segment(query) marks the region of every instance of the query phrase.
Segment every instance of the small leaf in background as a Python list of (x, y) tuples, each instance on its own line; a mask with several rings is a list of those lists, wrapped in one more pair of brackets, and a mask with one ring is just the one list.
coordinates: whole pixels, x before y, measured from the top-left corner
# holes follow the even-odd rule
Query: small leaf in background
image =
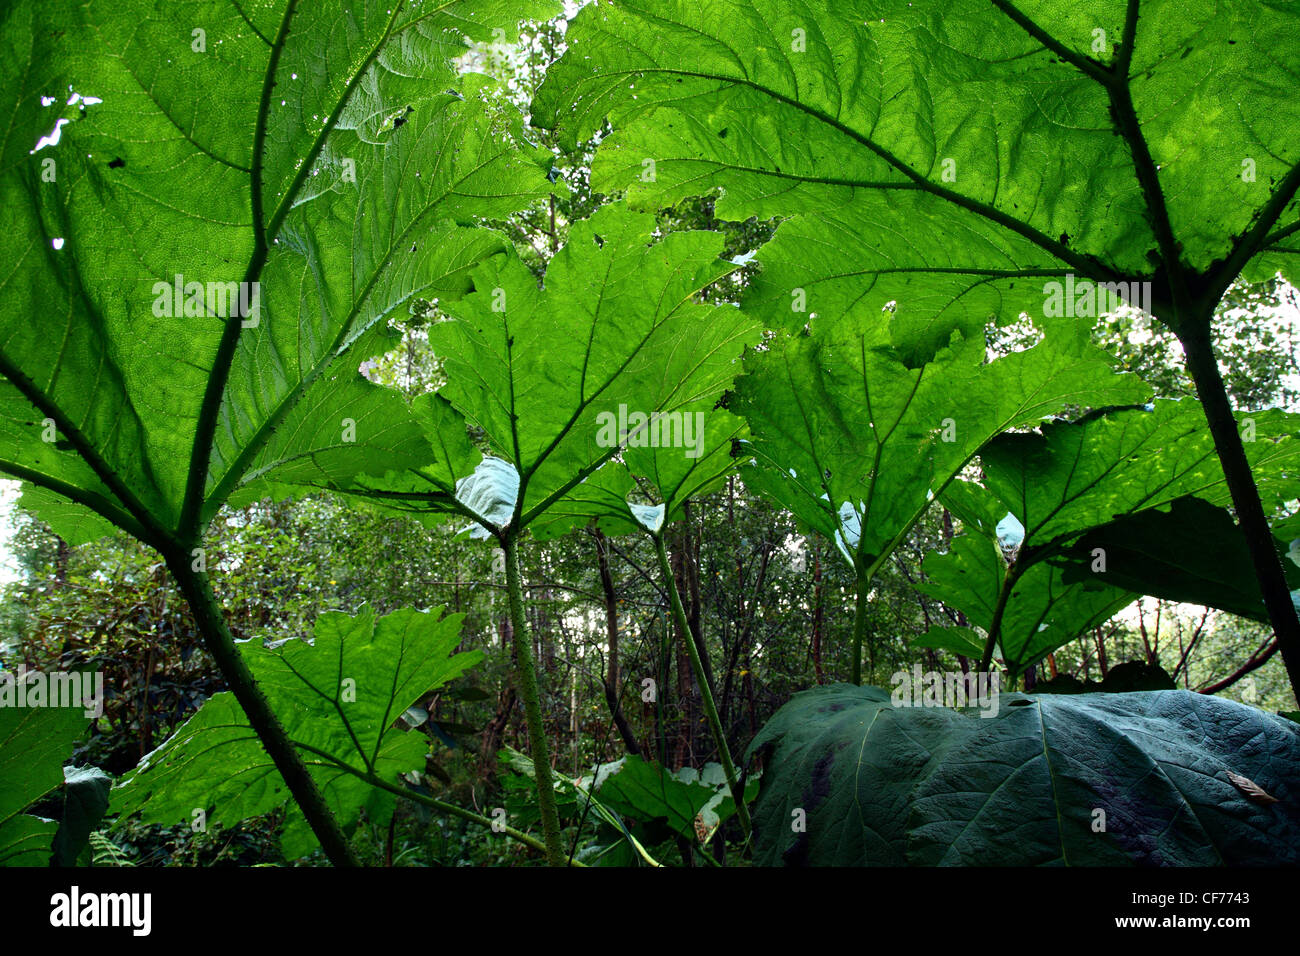
[(945, 627), (936, 625), (931, 627), (926, 633), (912, 640), (911, 646), (939, 650), (947, 650), (953, 653), (978, 659), (984, 650), (984, 640), (969, 627)]
[[(363, 807), (371, 821), (388, 822), (396, 797), (371, 786), (366, 776), (397, 785), (405, 772), (426, 769), (427, 736), (395, 729), (393, 724), (431, 691), (456, 678), (482, 659), (481, 651), (456, 653), (463, 615), (402, 609), (378, 618), (368, 606), (354, 616), (329, 611), (318, 618), (312, 645), (296, 639), (274, 650), (245, 646), (248, 663), (327, 799), (345, 827), (354, 826)], [(191, 823), (195, 809), (205, 811), (207, 822), (231, 825), (283, 805), (290, 794), (231, 694), (216, 694), (164, 744), (146, 758), (112, 793), (120, 823), (137, 812), (144, 822)], [(294, 808), (285, 831), (285, 855), (291, 858), (309, 853), (316, 841)]]

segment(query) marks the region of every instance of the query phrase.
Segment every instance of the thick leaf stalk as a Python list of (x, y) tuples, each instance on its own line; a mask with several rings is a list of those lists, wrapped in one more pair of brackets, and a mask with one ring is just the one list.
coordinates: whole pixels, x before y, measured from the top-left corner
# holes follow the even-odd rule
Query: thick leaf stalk
[(851, 684), (862, 685), (862, 653), (868, 627), (867, 619), (868, 609), (868, 600), (867, 595), (870, 578), (868, 574), (859, 571), (856, 581), (854, 623), (852, 641)]
[[(364, 774), (364, 779), (373, 786), (436, 811), (448, 814), (487, 827), (539, 852), (546, 852), (545, 844), (529, 834), (484, 816), (465, 809), (457, 805), (428, 796), (415, 790), (398, 786), (372, 773)], [(572, 860), (569, 865), (576, 867), (586, 867), (583, 863)], [(352, 768), (344, 768), (353, 773)]]
[(1271, 624), (1276, 635), (1293, 692), (1300, 695), (1300, 621), (1286, 581), (1285, 574), (1247, 457), (1213, 347), (1208, 323), (1190, 322), (1180, 328), (1179, 337), (1184, 349), (1187, 369), (1194, 382), (1205, 413), (1237, 517), (1246, 540)]
[(302, 759), (269, 704), (235, 645), (233, 636), (212, 591), (207, 575), (192, 570), (186, 555), (168, 556), (167, 562), (189, 604), (208, 650), (301, 810), (329, 860), (336, 866), (359, 866), (342, 830)]
[(702, 704), (737, 811), (737, 816), (747, 841), (751, 835), (752, 825), (736, 767), (733, 761), (703, 662), (681, 600), (662, 535), (652, 535), (675, 622), (683, 636), (692, 670), (700, 689)]
[(978, 672), (991, 672), (994, 653), (1001, 637), (1002, 625), (1008, 603), (1014, 588), (1024, 571), (1024, 567), (1018, 559), (1006, 570), (996, 601), (985, 646), (979, 663)]
[(517, 685), (524, 702), (526, 721), (547, 859), (550, 866), (566, 866), (566, 857), (561, 842), (558, 810), (553, 785), (548, 744), (542, 719), (539, 685), (530, 636), (525, 620), (518, 552), (517, 532), (508, 531), (500, 538), (505, 557), (508, 596), (514, 645), (517, 661)]

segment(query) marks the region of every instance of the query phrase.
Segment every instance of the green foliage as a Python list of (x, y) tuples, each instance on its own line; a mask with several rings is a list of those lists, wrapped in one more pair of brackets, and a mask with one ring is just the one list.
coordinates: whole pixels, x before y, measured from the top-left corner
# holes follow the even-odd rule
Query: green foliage
[[(196, 614), (210, 649), (272, 758), (335, 862), (353, 862), (336, 824), (239, 656), (206, 577), (202, 537), (213, 516), (232, 497), (245, 502), (288, 480), (340, 485), (359, 473), (422, 465), (432, 457), (426, 438), (398, 395), (373, 385), (358, 372), (359, 363), (393, 347), (388, 317), (468, 290), (472, 264), (505, 248), (501, 237), (474, 224), (482, 216), (503, 217), (552, 193), (549, 152), (525, 147), (518, 114), (503, 110), (484, 76), (457, 77), (449, 61), (467, 38), (509, 40), (521, 16), (553, 10), (548, 3), (469, 2), (437, 7), (279, 3), (248, 14), (236, 7), (157, 11), (150, 3), (47, 11), (32, 2), (6, 7), (0, 89), (8, 133), (0, 150), (0, 224), (15, 253), (3, 277), (8, 301), (0, 322), (0, 463), (9, 472), (83, 506), (162, 552)], [(29, 319), (40, 313), (56, 325), (39, 330)]]
[[(1130, 603), (1136, 591), (1265, 616), (1256, 580), (1249, 587), (1238, 580), (1236, 598), (1224, 594), (1231, 572), (1217, 572), (1225, 584), (1201, 589), (1190, 574), (1177, 573), (1178, 584), (1156, 579), (1158, 570), (1140, 551), (1170, 547), (1173, 517), (1164, 513), (1177, 499), (1195, 500), (1197, 515), (1231, 501), (1200, 406), (1192, 398), (1179, 401), (1159, 400), (1147, 407), (1100, 411), (1077, 420), (1053, 422), (1032, 433), (1008, 433), (995, 438), (982, 450), (983, 485), (955, 484), (945, 503), (962, 518), (968, 533), (954, 540), (947, 554), (930, 554), (924, 566), (928, 580), (921, 589), (966, 614), (969, 620), (994, 636), (1010, 674), (1017, 675), (1052, 651), (1099, 624)], [(1258, 485), (1272, 509), (1296, 493), (1294, 416), (1272, 411), (1244, 416), (1242, 425), (1255, 431), (1247, 450)], [(1144, 529), (1164, 528), (1159, 537), (1119, 540), (1109, 526), (1114, 520), (1139, 522)], [(1211, 526), (1229, 543), (1239, 541), (1238, 554), (1249, 568), (1249, 558), (1236, 525), (1220, 510), (1222, 520)], [(999, 536), (1004, 514), (1016, 524), (1014, 541)], [(1200, 560), (1222, 564), (1223, 552), (1213, 559), (1203, 546)], [(1212, 527), (1181, 533), (1205, 538)]]
[[(354, 616), (334, 612), (319, 616), (312, 645), (296, 640), (276, 649), (256, 649), (248, 654), (249, 665), (342, 824), (351, 828), (364, 808), (368, 818), (386, 823), (393, 810), (394, 794), (373, 784), (400, 789), (402, 774), (424, 770), (429, 738), (393, 728), (398, 717), (430, 691), (457, 677), (481, 659), (481, 652), (452, 653), (458, 644), (461, 616), (404, 609), (379, 618), (367, 607)], [(146, 822), (193, 823), (200, 812), (205, 824), (233, 824), (284, 805), (289, 793), (232, 696), (224, 693), (216, 696), (120, 784), (113, 801), (121, 820), (138, 812)], [(304, 855), (315, 847), (310, 832), (292, 812), (284, 838), (285, 855), (291, 858)]]
[(94, 855), (90, 838), (109, 807), (112, 778), (97, 768), (91, 767), (82, 768), (66, 767), (64, 771), (64, 805), (60, 824), (54, 839), (51, 866), (89, 866)]
[(519, 261), (508, 258), (485, 263), (474, 277), (476, 292), (447, 307), (456, 320), (431, 330), (431, 341), (445, 357), (450, 380), (443, 393), (473, 424), (483, 430), (493, 451), (509, 461), (519, 474), (519, 491), (508, 519), (525, 526), (617, 452), (625, 440), (603, 427), (602, 414), (672, 415), (708, 410), (738, 370), (736, 360), (744, 346), (758, 339), (757, 325), (736, 309), (706, 306), (693, 301), (698, 290), (734, 268), (718, 260), (719, 236), (711, 233), (679, 233), (654, 241), (651, 218), (609, 206), (571, 229), (569, 242), (548, 266), (543, 290)]
[[(1089, 556), (1099, 549), (1107, 556), (1107, 580), (1130, 590), (1174, 601), (1185, 601), (1225, 610), (1263, 623), (1268, 621), (1244, 537), (1228, 511), (1193, 496), (1174, 500), (1167, 511), (1151, 509), (1134, 514), (1118, 514), (1115, 519), (1084, 534), (1070, 549), (1053, 561), (1064, 569), (1063, 579), (1069, 584), (1090, 577)], [(1300, 589), (1300, 568), (1288, 560), (1283, 565), (1292, 588)]]
[[(392, 347), (385, 320), (416, 300), (463, 293), (473, 261), (503, 248), (499, 237), (467, 224), (480, 215), (502, 216), (549, 193), (547, 158), (517, 149), (518, 124), (485, 105), (485, 79), (468, 76), (453, 95), (441, 91), (454, 80), (444, 61), (463, 30), (484, 38), (515, 29), (515, 7), (455, 3), (436, 12), (369, 6), (343, 14), (329, 5), (281, 4), (247, 23), (236, 9), (210, 10), (203, 56), (189, 47), (194, 11), (157, 16), (151, 6), (52, 12), (61, 21), (36, 28), (37, 6), (22, 3), (7, 11), (4, 100), (12, 109), (3, 160), (4, 230), (17, 251), (5, 313), (5, 449), (12, 470), (74, 499), (149, 541), (191, 535), (240, 486), (269, 478), (329, 477), (425, 458), (424, 440), (395, 397), (368, 384), (356, 371), (358, 361)], [(216, 310), (203, 293), (221, 283), (259, 283), (260, 311)], [(64, 113), (75, 117), (50, 153), (60, 173), (46, 183), (28, 149)], [(62, 317), (65, 348), (51, 352), (27, 317), (37, 311)], [(78, 108), (41, 106), (44, 90), (78, 91)], [(66, 442), (43, 442), (41, 416), (49, 416)]]
[[(971, 0), (945, 5), (888, 0), (783, 5), (775, 0), (744, 0), (738, 4), (631, 1), (581, 11), (568, 37), (572, 49), (551, 69), (533, 104), (534, 120), (574, 144), (610, 121), (592, 172), (595, 189), (625, 190), (632, 206), (666, 206), (693, 194), (715, 193), (718, 216), (733, 219), (787, 217), (758, 258), (763, 267), (740, 303), (772, 328), (877, 330), (890, 312), (891, 338), (914, 354), (943, 346), (954, 328), (973, 338), (988, 323), (1068, 315), (1082, 326), (1131, 304), (1156, 316), (1180, 339), (1212, 433), (1293, 682), (1300, 680), (1300, 625), (1264, 528), (1266, 521), (1216, 363), (1210, 328), (1222, 295), (1242, 277), (1257, 283), (1294, 268), (1300, 167), (1292, 145), (1300, 114), (1271, 55), (1297, 28), (1296, 10), (1283, 4), (1158, 2), (1084, 5)], [(824, 468), (815, 456), (801, 468), (773, 454), (773, 476), (788, 508), (791, 483), (808, 481), (799, 515), (817, 514), (822, 533), (841, 538), (871, 535), (853, 498), (817, 494)], [(795, 395), (774, 403), (787, 435), (809, 430), (808, 378), (799, 375)], [(1222, 325), (1243, 319), (1241, 302), (1218, 315)], [(1233, 117), (1204, 131), (1205, 115)]]
[[(1117, 515), (1162, 506), (1183, 495), (1192, 494), (1217, 505), (1231, 501), (1200, 406), (1190, 399), (1179, 401), (1159, 400), (1152, 407), (1105, 412), (1076, 421), (1046, 425), (1039, 434), (1007, 434), (992, 442), (980, 455), (989, 488), (1026, 529), (1022, 547), (1044, 550), (1086, 528), (1104, 524)], [(1254, 439), (1247, 444), (1247, 454), (1262, 494), (1273, 508), (1300, 492), (1294, 469), (1300, 446), (1295, 436), (1300, 418), (1272, 410), (1246, 416)]]
[[(0, 811), (15, 860), (200, 862), (301, 859), (320, 845), (333, 863), (520, 861), (452, 826), (487, 824), (497, 756), (524, 776), (505, 777), (522, 847), (599, 865), (726, 862), (728, 816), (750, 831), (732, 753), (793, 692), (869, 655), (868, 679), (945, 654), (1059, 694), (1010, 698), (993, 720), (939, 708), (895, 709), (872, 688), (825, 687), (795, 698), (754, 741), (770, 755), (760, 807), (758, 862), (1271, 862), (1295, 857), (1291, 728), (1234, 705), (1139, 687), (1205, 687), (1283, 705), (1277, 650), (1300, 685), (1300, 621), (1286, 595), (1300, 580), (1279, 556), (1299, 533), (1295, 398), (1287, 277), (1300, 250), (1300, 113), (1283, 60), (1300, 20), (1291, 3), (1010, 0), (627, 0), (587, 5), (566, 25), (551, 0), (159, 6), (146, 0), (91, 6), (18, 0), (0, 13), (0, 236), (0, 470), (23, 481), (22, 581), (4, 588), (3, 662), (105, 669), (113, 691), (75, 761), (132, 773), (113, 794), (120, 846), (97, 839), (108, 777), (93, 769), (47, 774), (72, 729), (15, 729), (0, 757), (40, 765)], [(1130, 620), (1115, 613), (1143, 594), (1226, 610), (1190, 629)], [(477, 694), (447, 685), (483, 658)], [(462, 530), (500, 545), (497, 555), (457, 539)], [(1090, 808), (1108, 809), (1110, 829), (1088, 828)], [(808, 810), (809, 832), (790, 830), (790, 809)]]
[[(1288, 200), (1300, 108), (1271, 64), (1274, 51), (1290, 46), (1296, 13), (1285, 4), (1144, 2), (1139, 24), (1121, 4), (916, 3), (905, 0), (818, 0), (793, 8), (779, 1), (630, 0), (582, 10), (568, 34), (570, 53), (551, 69), (533, 107), (534, 122), (559, 128), (570, 140), (591, 135), (607, 116), (615, 129), (598, 151), (592, 184), (601, 191), (627, 189), (632, 202), (656, 207), (719, 189), (718, 214), (725, 219), (790, 217), (761, 256), (765, 270), (746, 301), (790, 319), (791, 289), (807, 289), (810, 314), (870, 316), (892, 301), (906, 322), (924, 324), (953, 311), (974, 319), (1042, 312), (1041, 279), (1066, 272), (1151, 275), (1150, 251), (1168, 252), (1158, 219), (1167, 216), (1185, 264), (1201, 271), (1227, 256), (1273, 198), (1272, 185)], [(1151, 170), (1163, 194), (1157, 216), (1143, 214), (1154, 202), (1142, 155), (1127, 155), (1134, 126), (1160, 165)], [(1291, 265), (1270, 254), (1259, 271)], [(1243, 156), (1253, 159), (1253, 176), (1243, 175)], [(655, 177), (642, 175), (647, 158), (655, 161)]]
[(1058, 568), (1048, 563), (1027, 561), (1023, 567), (1010, 568), (997, 542), (978, 535), (963, 535), (955, 538), (948, 553), (928, 555), (923, 566), (928, 581), (919, 588), (962, 612), (988, 635), (993, 631), (1001, 657), (1011, 676), (1017, 675), (1051, 651), (1101, 623), (1132, 602), (1135, 595), (1090, 572), (1077, 581), (1067, 582)]
[(788, 338), (755, 355), (737, 385), (737, 408), (750, 421), (755, 462), (744, 474), (748, 484), (771, 497), (838, 545), (847, 560), (864, 572), (874, 572), (927, 509), (986, 442), (1007, 429), (1031, 425), (1070, 406), (1111, 404), (1144, 398), (1148, 390), (1137, 378), (1114, 374), (1107, 357), (1071, 328), (1059, 325), (1037, 346), (986, 363), (983, 338), (954, 334), (950, 343), (931, 357), (910, 352), (916, 343), (891, 339), (890, 324), (883, 322), (852, 332), (841, 329)]
[[(699, 770), (690, 767), (671, 772), (658, 763), (631, 755), (594, 767), (589, 774), (577, 778), (557, 777), (557, 799), (563, 818), (582, 827), (590, 817), (598, 832), (587, 856), (601, 865), (661, 864), (663, 854), (646, 850), (679, 839), (702, 848), (716, 837), (721, 824), (737, 813), (721, 764), (709, 763)], [(502, 779), (507, 795), (511, 797), (511, 818), (531, 822), (537, 818), (536, 801), (529, 778), (533, 774), (530, 762), (519, 752), (504, 752), (502, 761), (516, 771)], [(746, 801), (752, 801), (758, 794), (760, 780), (752, 777), (745, 786)]]
[[(759, 328), (740, 311), (697, 303), (699, 291), (735, 268), (717, 259), (719, 236), (697, 231), (654, 238), (652, 218), (613, 205), (572, 226), (569, 241), (548, 264), (542, 287), (516, 255), (497, 256), (485, 262), (472, 275), (473, 292), (443, 307), (452, 319), (430, 326), (427, 339), (441, 357), (449, 380), (436, 395), (421, 396), (413, 407), (436, 450), (435, 464), (406, 472), (397, 467), (381, 480), (360, 477), (345, 489), (391, 508), (423, 515), (461, 513), (487, 529), (521, 531), (543, 516), (565, 528), (612, 509), (626, 519), (628, 510), (616, 503), (631, 485), (603, 466), (626, 446), (671, 447), (673, 454), (659, 457), (627, 448), (630, 466), (643, 468), (664, 491), (681, 498), (704, 490), (730, 467), (723, 453), (739, 423), (722, 413), (712, 417), (710, 410), (736, 373), (741, 350), (758, 339)], [(681, 417), (705, 414), (707, 453), (702, 459), (683, 452)], [(636, 415), (646, 424), (652, 416), (672, 424), (671, 441), (660, 443), (658, 426), (638, 427)], [(483, 438), (489, 453), (482, 461), (465, 433), (467, 427)], [(708, 478), (695, 474), (700, 467), (711, 469)]]
[(78, 857), (97, 815), (79, 816), (83, 794), (79, 782), (85, 779), (85, 772), (72, 772), (72, 786), (65, 798), (73, 812), (67, 819), (61, 832), (59, 822), (25, 812), (32, 804), (56, 791), (65, 784), (64, 761), (71, 752), (73, 743), (84, 734), (89, 720), (80, 708), (0, 706), (0, 865), (46, 865), (55, 851), (66, 864)]
[[(755, 812), (757, 862), (772, 865), (1180, 865), (1267, 864), (1300, 859), (1300, 817), (1295, 808), (1300, 732), (1285, 720), (1240, 705), (1182, 691), (1035, 696), (1001, 693), (995, 712), (893, 704), (888, 690), (835, 684), (796, 695), (754, 741), (753, 750), (774, 747)], [(806, 829), (791, 826), (799, 810), (806, 814)]]
[[(630, 756), (623, 759), (621, 769), (609, 776), (599, 791), (601, 801), (624, 816), (645, 822), (661, 820), (677, 835), (704, 843), (715, 833), (718, 826), (737, 811), (720, 764), (706, 764), (700, 771), (689, 767), (673, 773), (656, 764)], [(759, 781), (752, 778), (746, 785), (746, 799), (751, 801), (758, 791)]]

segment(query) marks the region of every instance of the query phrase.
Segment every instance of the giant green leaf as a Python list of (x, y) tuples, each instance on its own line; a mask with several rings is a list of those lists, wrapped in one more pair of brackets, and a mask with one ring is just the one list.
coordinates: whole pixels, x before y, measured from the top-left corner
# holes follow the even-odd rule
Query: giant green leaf
[[(424, 769), (428, 738), (395, 728), (396, 719), (428, 692), (454, 679), (482, 659), (481, 651), (456, 653), (463, 616), (403, 609), (379, 618), (366, 606), (355, 616), (329, 611), (318, 618), (312, 644), (295, 639), (274, 650), (259, 648), (246, 652), (248, 664), (342, 826), (354, 826), (363, 807), (374, 821), (387, 822), (395, 802), (392, 794), (371, 785), (371, 780), (400, 788), (399, 774)], [(138, 812), (145, 822), (194, 824), (197, 811), (207, 823), (231, 824), (282, 806), (290, 794), (231, 693), (217, 694), (116, 788), (112, 805), (125, 818)], [(303, 855), (313, 847), (310, 831), (292, 819), (284, 841), (287, 856)]]
[(755, 834), (755, 861), (761, 865), (902, 865), (906, 860), (907, 822), (910, 795), (916, 779), (927, 775), (943, 754), (974, 728), (955, 711), (944, 708), (897, 709), (891, 706), (889, 692), (876, 687), (836, 684), (797, 694), (777, 712), (752, 741), (750, 755), (771, 751), (765, 758), (763, 780), (753, 815)]
[[(423, 299), (451, 298), (468, 290), (473, 263), (504, 248), (503, 239), (472, 224), (481, 217), (502, 218), (548, 193), (549, 153), (521, 145), (520, 120), (497, 104), (488, 79), (456, 76), (447, 61), (470, 37), (486, 40), (512, 37), (519, 18), (548, 10), (547, 3), (462, 0), (446, 4), (273, 2), (250, 8), (212, 3), (165, 7), (141, 1), (106, 5), (17, 3), (5, 9), (0, 90), (6, 133), (0, 149), (0, 221), (8, 251), (0, 278), (4, 303), (0, 318), (0, 461), (5, 469), (82, 503), (152, 542), (191, 537), (239, 486), (268, 479), (340, 481), (358, 473), (425, 462), (426, 440), (397, 397), (368, 383), (357, 371), (360, 361), (394, 344), (386, 323)], [(37, 142), (64, 119), (57, 144)], [(232, 306), (242, 292), (249, 312)]]
[(1299, 775), (1300, 731), (1284, 719), (1226, 700), (1178, 690), (1079, 696), (1000, 694), (995, 708), (957, 710), (930, 706), (894, 706), (889, 691), (833, 684), (799, 694), (773, 717), (753, 745), (769, 754), (755, 814), (757, 860), (790, 865), (1146, 865), (1293, 864), (1300, 859)]
[[(1082, 535), (1072, 546), (1051, 561), (1061, 568), (1064, 582), (1095, 581), (1098, 576), (1092, 570), (1093, 555), (1100, 551), (1106, 558), (1106, 580), (1130, 590), (1173, 601), (1202, 604), (1266, 623), (1268, 619), (1245, 539), (1229, 512), (1201, 499), (1191, 497), (1175, 500), (1167, 511), (1154, 509), (1119, 517)], [(1291, 561), (1282, 564), (1292, 590), (1300, 589), (1300, 569)]]
[(1031, 348), (987, 362), (983, 335), (954, 332), (948, 345), (932, 355), (913, 353), (910, 335), (897, 342), (884, 321), (854, 332), (842, 327), (780, 338), (746, 360), (746, 374), (737, 381), (735, 409), (749, 421), (754, 466), (746, 471), (746, 483), (792, 511), (798, 518), (836, 542), (856, 568), (875, 570), (948, 484), (989, 440), (1008, 428), (1033, 424), (1072, 405), (1104, 405), (1144, 398), (1148, 389), (1134, 376), (1115, 373), (1107, 356), (1090, 344), (1080, 328), (1050, 322), (1045, 339)]
[[(1226, 700), (1177, 690), (1118, 694), (1030, 697), (1004, 695), (1003, 708), (993, 720), (967, 716), (977, 727), (913, 792), (913, 812), (909, 820), (909, 862), (922, 865), (969, 865), (1012, 862), (1027, 865), (1275, 865), (1300, 861), (1300, 820), (1294, 801), (1300, 734), (1282, 718)], [(1248, 786), (1253, 783), (1277, 803), (1255, 799)]]
[[(994, 441), (980, 454), (987, 486), (1025, 528), (1025, 547), (1041, 548), (1107, 522), (1118, 515), (1163, 506), (1184, 495), (1193, 495), (1219, 505), (1232, 501), (1201, 408), (1194, 400), (1157, 400), (1151, 407), (1108, 411), (1070, 422), (1052, 422), (1035, 433), (1007, 434)], [(1300, 442), (1295, 437), (1300, 418), (1277, 410), (1239, 414), (1240, 427), (1254, 438), (1243, 446), (1267, 506), (1279, 504), (1300, 492)]]
[[(548, 537), (592, 521), (605, 534), (658, 533), (665, 525), (682, 517), (686, 501), (714, 491), (736, 472), (735, 445), (746, 436), (745, 422), (725, 410), (716, 408), (708, 411), (687, 412), (660, 425), (648, 421), (641, 434), (634, 429), (622, 442), (625, 450), (551, 506), (543, 523), (534, 527), (538, 537)], [(651, 438), (650, 428), (661, 427), (674, 436), (682, 435), (690, 441), (658, 441), (659, 431)], [(608, 423), (617, 428), (616, 418)]]
[[(765, 267), (745, 306), (778, 322), (807, 318), (791, 312), (803, 291), (809, 316), (872, 315), (892, 301), (906, 320), (924, 323), (946, 311), (979, 325), (991, 315), (1043, 314), (1048, 282), (1071, 273), (1105, 282), (1151, 279), (1156, 300), (1176, 298), (1168, 283), (1176, 263), (1227, 283), (1253, 255), (1260, 269), (1294, 268), (1296, 258), (1260, 249), (1296, 249), (1300, 109), (1287, 60), (1300, 19), (1293, 3), (1246, 0), (1099, 0), (1086, 4), (1047, 0), (807, 0), (626, 0), (584, 8), (566, 36), (569, 52), (551, 71), (533, 106), (534, 122), (559, 127), (570, 142), (591, 136), (607, 117), (615, 129), (601, 143), (592, 177), (597, 190), (626, 189), (632, 202), (658, 208), (686, 196), (717, 192), (717, 213), (725, 218), (790, 217), (760, 257)], [(1125, 287), (1131, 298), (1150, 298), (1139, 287)]]
[(542, 288), (519, 259), (507, 255), (486, 261), (472, 274), (474, 292), (445, 307), (455, 318), (430, 330), (430, 343), (445, 359), (449, 383), (440, 391), (471, 423), (482, 428), (495, 455), (511, 465), (519, 477), (513, 512), (493, 523), (527, 525), (616, 454), (623, 445), (607, 426), (608, 416), (672, 417), (709, 411), (738, 371), (740, 351), (759, 337), (757, 325), (739, 309), (696, 302), (699, 290), (737, 267), (718, 258), (723, 238), (717, 233), (689, 232), (653, 238), (653, 218), (611, 205), (572, 227), (568, 243), (548, 265)]

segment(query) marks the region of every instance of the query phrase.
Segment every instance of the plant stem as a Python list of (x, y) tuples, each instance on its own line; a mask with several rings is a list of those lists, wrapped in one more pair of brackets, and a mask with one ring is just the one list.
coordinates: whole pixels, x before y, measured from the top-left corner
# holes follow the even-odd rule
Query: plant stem
[(630, 755), (641, 756), (641, 748), (623, 713), (620, 697), (618, 601), (610, 566), (608, 540), (598, 529), (593, 529), (606, 615), (606, 628), (609, 657), (604, 682), (604, 691), (611, 716)]
[(1013, 588), (1024, 571), (1018, 556), (1005, 573), (990, 622), (988, 637), (982, 654), (977, 673), (982, 673), (991, 671), (994, 650), (999, 640), (1003, 617)]
[(700, 688), (702, 703), (737, 812), (746, 841), (750, 838), (752, 826), (736, 768), (732, 758), (700, 652), (685, 612), (671, 567), (662, 534), (652, 534), (653, 539), (675, 621), (682, 634), (692, 669)]
[[(361, 770), (340, 759), (336, 756), (307, 744), (298, 744), (301, 748), (341, 771), (365, 782), (374, 787), (419, 804), (490, 828), (494, 832), (499, 832), (531, 848), (544, 853), (546, 848), (543, 842), (524, 832), (487, 817), (412, 789), (401, 786), (383, 778), (370, 769)], [(575, 867), (586, 867), (584, 863), (571, 860), (566, 864)]]
[(206, 573), (193, 571), (188, 553), (167, 554), (166, 561), (191, 609), (209, 652), (215, 660), (224, 678), (304, 815), (330, 861), (337, 866), (359, 866), (344, 834), (297, 750), (292, 743), (235, 645), (233, 636), (213, 593)]
[(856, 579), (854, 622), (852, 644), (851, 683), (860, 686), (862, 682), (861, 656), (867, 630), (867, 597), (870, 575), (858, 569)]
[(548, 744), (542, 720), (539, 685), (530, 637), (525, 621), (518, 551), (518, 531), (508, 530), (500, 538), (505, 560), (510, 615), (517, 662), (517, 684), (525, 706), (525, 715), (531, 755), (533, 762), (547, 860), (550, 865), (560, 867), (567, 865), (561, 841), (558, 810), (553, 787)]
[[(399, 797), (489, 828), (494, 832), (499, 832), (522, 844), (540, 852), (546, 853), (546, 845), (529, 834), (453, 804), (391, 783), (371, 773), (360, 777), (373, 786), (388, 791)], [(569, 860), (568, 865), (575, 867), (585, 867), (583, 863)]]
[(1186, 363), (1204, 410), (1239, 522), (1246, 540), (1271, 624), (1276, 635), (1292, 690), (1300, 695), (1300, 618), (1292, 601), (1279, 553), (1275, 545), (1224, 384), (1218, 366), (1207, 321), (1191, 321), (1179, 324), (1179, 338), (1184, 348)]

